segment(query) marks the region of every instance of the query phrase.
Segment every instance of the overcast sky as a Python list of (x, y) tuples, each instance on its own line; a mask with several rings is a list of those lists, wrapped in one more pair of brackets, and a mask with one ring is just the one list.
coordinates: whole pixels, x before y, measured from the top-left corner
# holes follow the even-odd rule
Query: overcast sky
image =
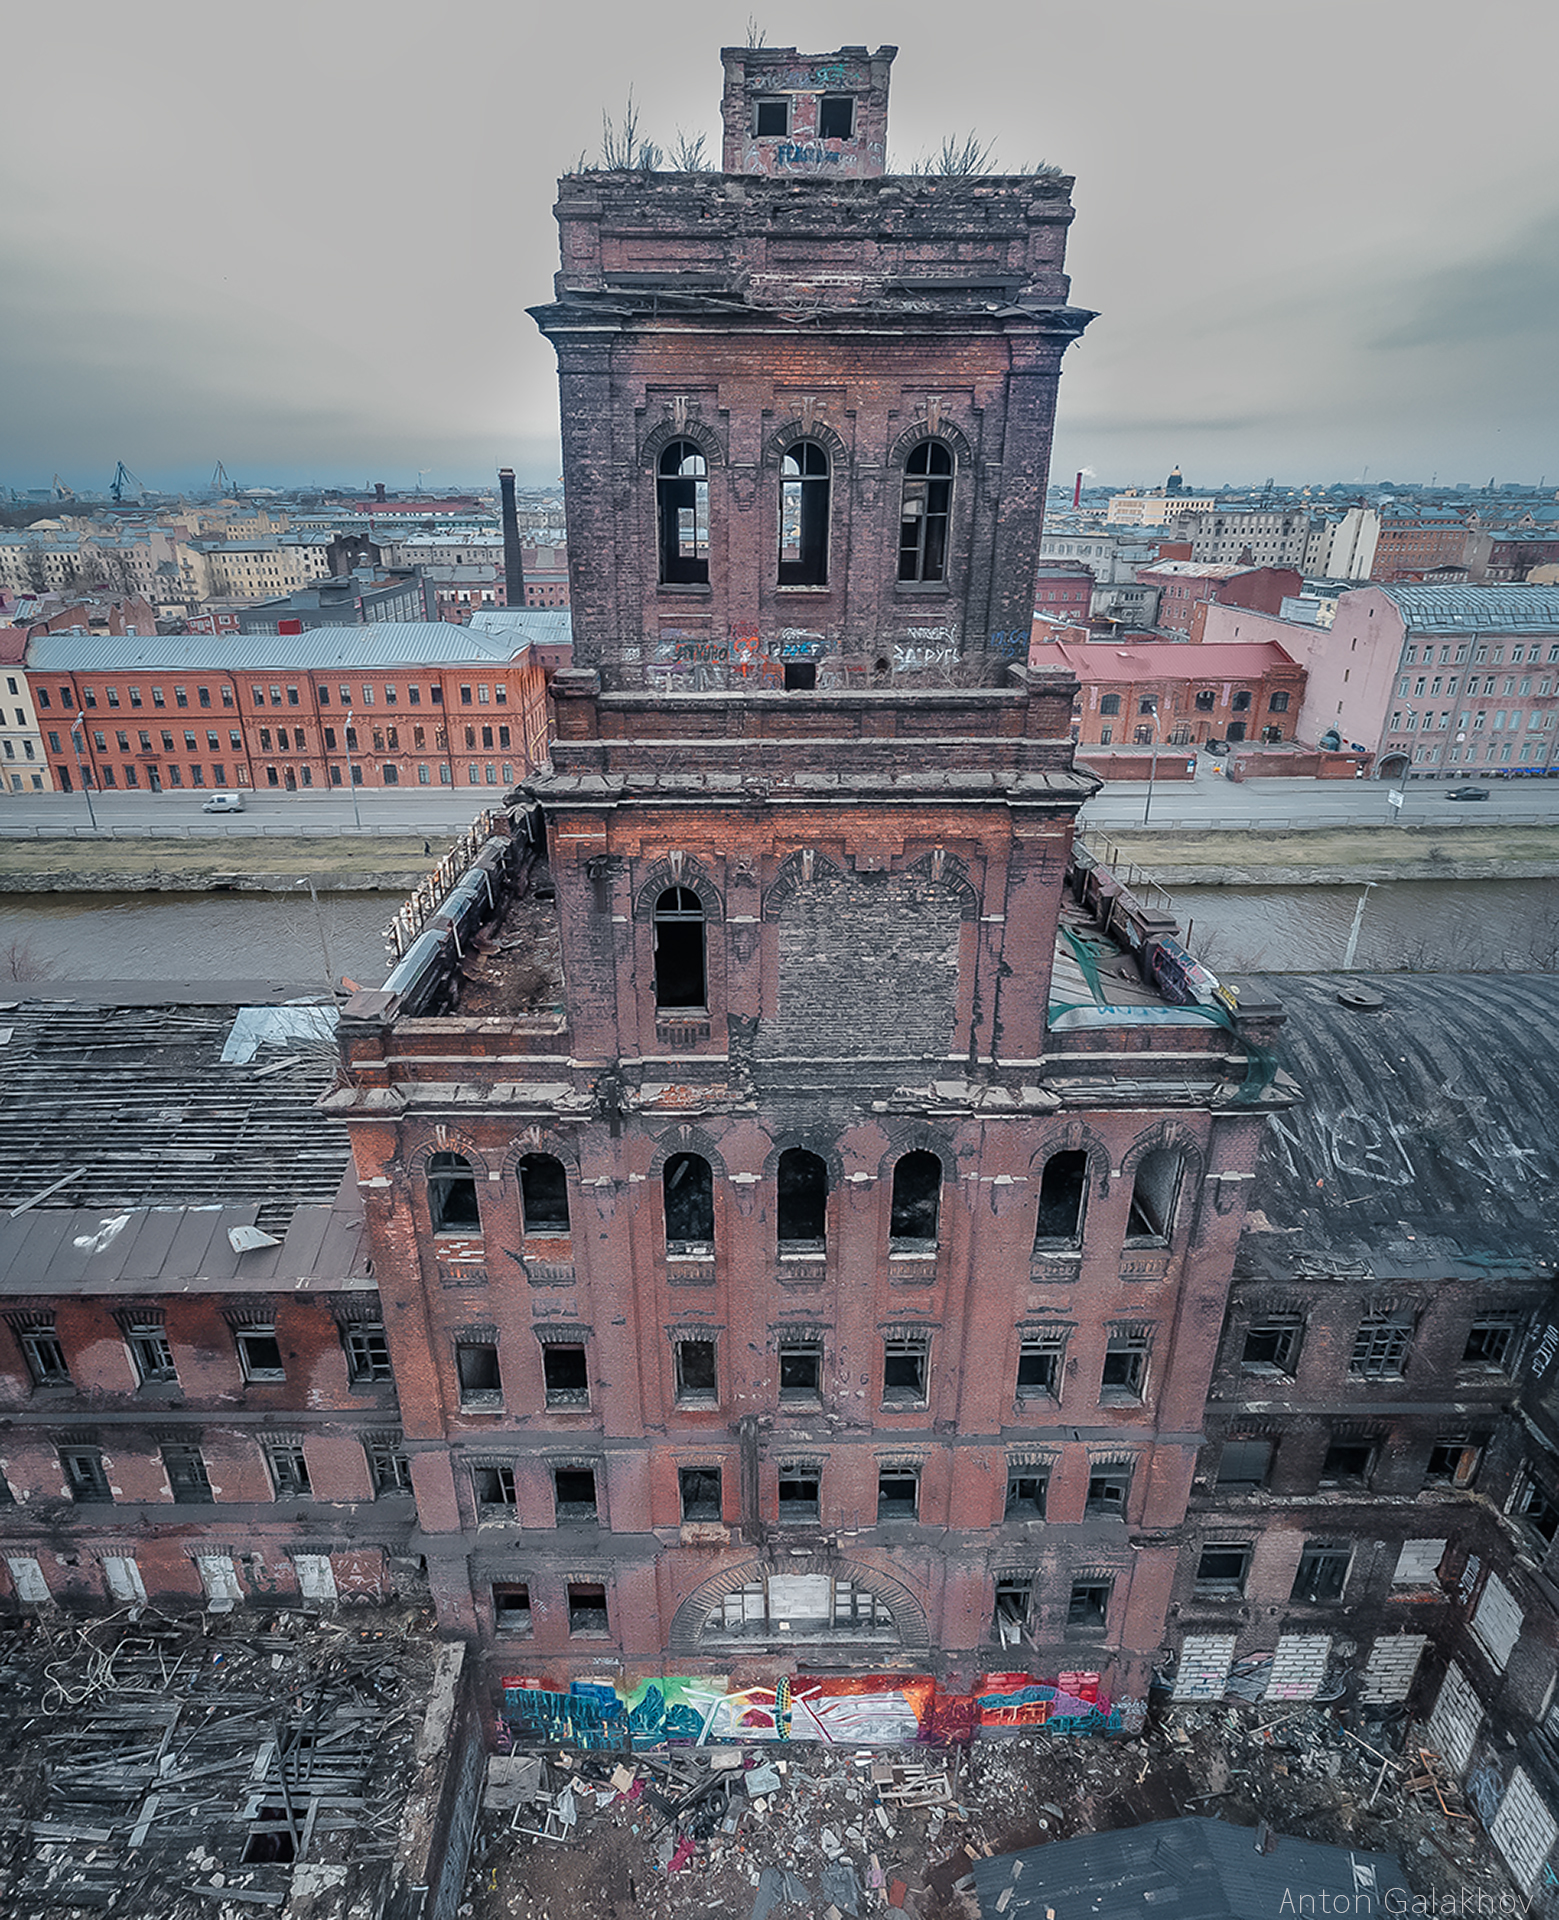
[[(750, 0), (652, 5), (385, 0), (80, 0), (7, 12), (7, 104), (0, 130), (0, 485), (104, 487), (119, 458), (151, 486), (201, 485), (220, 459), (239, 485), (316, 480), (435, 487), (488, 477), (504, 462), (534, 483), (557, 477), (555, 363), (523, 309), (548, 298), (557, 256), (552, 187), (633, 89), (652, 138), (703, 130), (718, 153), (719, 45), (746, 41)], [(1178, 461), (1192, 485), (1256, 479), (1559, 480), (1559, 113), (1553, 101), (1559, 10), (1548, 0), (1149, 0), (875, 0), (768, 10), (751, 1), (768, 43), (824, 52), (844, 43), (896, 43), (889, 158), (900, 164), (969, 129), (994, 143), (1003, 168), (1049, 160), (1076, 176), (1072, 299), (1101, 315), (1065, 361), (1054, 473), (1153, 483)]]

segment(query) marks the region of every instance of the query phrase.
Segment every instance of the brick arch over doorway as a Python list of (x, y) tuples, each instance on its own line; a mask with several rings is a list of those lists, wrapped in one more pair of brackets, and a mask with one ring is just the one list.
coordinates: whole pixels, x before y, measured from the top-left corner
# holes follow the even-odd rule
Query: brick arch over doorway
[[(709, 1618), (727, 1596), (741, 1588), (775, 1575), (825, 1575), (848, 1581), (874, 1595), (891, 1612), (897, 1633), (896, 1649), (900, 1654), (929, 1652), (929, 1631), (924, 1607), (903, 1583), (874, 1567), (860, 1562), (820, 1554), (775, 1565), (758, 1559), (741, 1562), (702, 1582), (680, 1605), (672, 1621), (667, 1642), (667, 1651), (691, 1657), (702, 1655), (721, 1642), (705, 1642), (704, 1631)], [(804, 1648), (809, 1642), (800, 1636), (790, 1643)]]

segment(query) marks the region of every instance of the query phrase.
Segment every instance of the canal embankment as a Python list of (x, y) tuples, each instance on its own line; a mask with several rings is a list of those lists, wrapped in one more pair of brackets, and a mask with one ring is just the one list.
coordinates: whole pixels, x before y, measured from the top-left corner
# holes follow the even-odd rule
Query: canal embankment
[(1448, 828), (1439, 826), (1319, 827), (1312, 829), (1205, 831), (1189, 828), (1164, 831), (1126, 827), (1087, 830), (1086, 843), (1118, 869), (1129, 868), (1168, 887), (1235, 887), (1344, 886), (1394, 881), (1559, 879), (1559, 826), (1466, 826)]

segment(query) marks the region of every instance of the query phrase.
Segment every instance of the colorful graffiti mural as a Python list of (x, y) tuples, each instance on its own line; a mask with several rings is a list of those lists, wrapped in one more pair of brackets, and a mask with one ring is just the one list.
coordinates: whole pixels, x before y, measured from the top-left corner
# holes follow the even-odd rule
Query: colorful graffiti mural
[(962, 1745), (974, 1739), (1042, 1728), (1062, 1734), (1134, 1731), (1141, 1725), (1136, 1701), (1113, 1705), (1100, 1696), (1098, 1673), (1061, 1674), (1054, 1684), (1018, 1672), (986, 1675), (972, 1694), (948, 1693), (930, 1675), (784, 1675), (775, 1683), (733, 1688), (724, 1676), (672, 1677), (640, 1680), (630, 1689), (614, 1681), (575, 1681), (566, 1692), (552, 1690), (538, 1677), (505, 1677), (498, 1739), (501, 1746), (567, 1745), (591, 1749), (638, 1750), (670, 1744), (771, 1741), (850, 1745)]

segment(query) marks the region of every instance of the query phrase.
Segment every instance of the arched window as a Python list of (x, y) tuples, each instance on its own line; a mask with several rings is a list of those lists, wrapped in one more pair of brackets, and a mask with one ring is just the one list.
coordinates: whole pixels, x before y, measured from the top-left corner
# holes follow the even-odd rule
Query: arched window
[(1087, 1184), (1087, 1154), (1081, 1151), (1066, 1151), (1049, 1156), (1042, 1171), (1035, 1238), (1036, 1247), (1076, 1245), (1080, 1239)]
[(702, 1008), (707, 1004), (705, 912), (696, 893), (682, 886), (665, 890), (657, 899), (653, 919), (655, 947), (655, 995), (657, 1008)]
[(1161, 1148), (1149, 1152), (1139, 1164), (1135, 1177), (1127, 1233), (1128, 1243), (1161, 1243), (1169, 1239), (1181, 1169), (1181, 1155), (1172, 1150)]
[(707, 584), (709, 577), (709, 490), (707, 461), (695, 443), (685, 439), (671, 442), (660, 455), (657, 471), (657, 500), (659, 579), (664, 584)]
[(827, 584), (830, 498), (829, 458), (823, 447), (812, 441), (800, 441), (784, 454), (781, 464), (778, 585), (822, 586)]
[(827, 1167), (821, 1158), (805, 1149), (789, 1148), (780, 1155), (777, 1172), (777, 1239), (781, 1244), (796, 1247), (820, 1247), (824, 1244), (828, 1183)]
[(523, 1230), (528, 1235), (558, 1236), (568, 1234), (570, 1229), (566, 1174), (562, 1164), (555, 1156), (533, 1153), (522, 1156), (519, 1165)]
[(954, 469), (951, 451), (940, 441), (926, 440), (913, 449), (906, 461), (902, 492), (898, 578), (902, 581), (939, 582), (946, 578), (948, 533)]
[(714, 1239), (713, 1181), (710, 1163), (698, 1154), (680, 1153), (668, 1158), (663, 1170), (663, 1188), (667, 1250), (681, 1246), (708, 1246)]
[(902, 1156), (894, 1167), (890, 1220), (890, 1240), (935, 1244), (937, 1238), (940, 1195), (943, 1171), (939, 1157), (927, 1151), (916, 1150)]
[(480, 1232), (481, 1226), (474, 1172), (469, 1161), (456, 1153), (441, 1152), (430, 1155), (427, 1165), (429, 1207), (434, 1233), (468, 1234)]

